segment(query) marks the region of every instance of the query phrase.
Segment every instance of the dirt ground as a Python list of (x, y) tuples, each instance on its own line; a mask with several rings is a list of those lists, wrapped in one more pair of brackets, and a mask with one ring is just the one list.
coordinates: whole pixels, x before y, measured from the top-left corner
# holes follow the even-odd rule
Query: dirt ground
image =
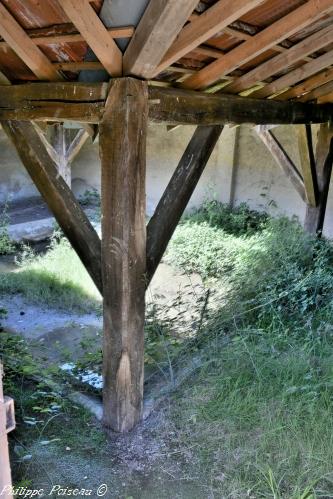
[[(96, 442), (82, 443), (79, 437), (72, 446), (57, 442), (41, 445), (42, 438), (32, 444), (26, 451), (31, 457), (25, 473), (30, 479), (29, 487), (44, 490), (42, 497), (58, 497), (64, 489), (76, 488), (85, 489), (90, 497), (154, 499), (158, 497), (165, 498), (211, 498), (209, 490), (202, 488), (198, 478), (184, 475), (183, 469), (184, 459), (189, 465), (194, 459), (190, 448), (179, 450), (177, 443), (177, 431), (169, 417), (170, 396), (164, 397), (157, 410), (153, 410), (149, 417), (131, 433), (124, 435), (107, 432), (105, 444), (96, 452)], [(81, 353), (81, 339), (94, 340), (98, 349), (101, 341), (102, 318), (94, 314), (75, 314), (30, 304), (20, 296), (8, 296), (1, 299), (1, 306), (7, 310), (7, 318), (2, 321), (4, 328), (14, 334), (18, 334), (31, 342), (33, 354), (41, 366), (59, 365), (63, 362), (75, 362)], [(147, 294), (147, 300), (156, 300), (165, 305), (173, 303), (180, 292), (191, 301), (193, 290), (202, 288), (201, 278), (196, 275), (186, 276), (165, 264), (161, 264)], [(1, 270), (13, 271), (13, 265), (4, 259), (0, 264)], [(99, 422), (92, 420), (89, 424), (95, 426), (96, 434), (104, 434)]]

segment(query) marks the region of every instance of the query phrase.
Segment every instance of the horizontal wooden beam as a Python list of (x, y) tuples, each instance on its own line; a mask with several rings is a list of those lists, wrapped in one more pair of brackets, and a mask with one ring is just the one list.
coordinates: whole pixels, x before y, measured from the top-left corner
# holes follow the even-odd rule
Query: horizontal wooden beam
[(233, 123), (238, 124), (250, 123), (255, 124), (291, 124), (324, 123), (331, 119), (333, 111), (333, 105), (328, 104), (320, 106), (315, 104), (307, 104), (296, 102), (279, 102), (271, 100), (262, 100), (222, 94), (209, 94), (172, 88), (150, 87), (149, 92), (150, 105), (149, 114), (150, 120), (154, 122), (165, 122), (171, 125), (183, 124), (196, 125), (212, 125)]
[[(43, 28), (42, 29), (26, 30), (26, 33), (34, 44), (40, 46), (55, 44), (85, 42), (85, 38), (78, 32), (74, 29), (72, 23), (63, 25), (55, 26), (51, 33), (47, 29)], [(110, 28), (106, 28), (111, 38), (115, 39), (124, 38), (132, 38), (134, 31), (134, 27), (130, 26), (123, 26), (125, 27)], [(5, 41), (0, 41), (0, 50), (7, 50), (11, 46)], [(60, 27), (64, 26), (64, 28)]]
[[(153, 122), (164, 122), (171, 125), (185, 124), (192, 125), (218, 125), (230, 123), (241, 124), (245, 123), (258, 124), (291, 124), (324, 123), (329, 121), (333, 115), (333, 105), (329, 104), (321, 105), (297, 102), (280, 102), (272, 100), (264, 100), (221, 94), (211, 94), (180, 89), (149, 86), (149, 119)], [(45, 121), (62, 121), (67, 120), (91, 123), (98, 123), (103, 116), (105, 103), (109, 87), (116, 79), (108, 83), (40, 83), (25, 85), (4, 86), (1, 90), (0, 97), (0, 120)]]

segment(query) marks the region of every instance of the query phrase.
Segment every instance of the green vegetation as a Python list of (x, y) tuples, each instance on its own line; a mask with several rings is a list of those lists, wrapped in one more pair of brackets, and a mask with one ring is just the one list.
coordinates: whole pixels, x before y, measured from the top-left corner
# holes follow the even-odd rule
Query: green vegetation
[(191, 448), (194, 461), (187, 466), (196, 469), (218, 497), (242, 498), (247, 497), (298, 498), (333, 497), (333, 336), (333, 249), (327, 240), (318, 241), (305, 234), (296, 221), (266, 219), (242, 207), (236, 214), (240, 224), (230, 227), (230, 217), (219, 216), (226, 208), (215, 202), (209, 203), (179, 226), (169, 248), (167, 260), (188, 271), (197, 270), (218, 292), (218, 302), (211, 307), (199, 336), (192, 344), (192, 351), (200, 346), (202, 365), (189, 386), (177, 396), (172, 411), (183, 447)]
[(5, 272), (0, 274), (0, 294), (12, 294), (19, 293), (32, 303), (43, 304), (64, 309), (70, 311), (82, 311), (87, 312), (100, 309), (100, 297), (98, 292), (86, 270), (66, 239), (55, 233), (45, 254), (36, 255), (29, 247), (25, 247), (17, 259), (18, 269), (14, 272)]
[(9, 222), (7, 212), (7, 207), (6, 205), (1, 214), (0, 215), (0, 255), (12, 254), (14, 251), (14, 245), (9, 238), (8, 227)]

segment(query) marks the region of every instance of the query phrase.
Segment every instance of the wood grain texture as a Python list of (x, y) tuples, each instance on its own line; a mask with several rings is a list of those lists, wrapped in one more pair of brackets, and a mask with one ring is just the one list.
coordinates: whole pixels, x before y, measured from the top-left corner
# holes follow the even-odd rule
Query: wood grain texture
[(151, 78), (156, 73), (156, 69), (168, 49), (186, 22), (198, 2), (197, 0), (150, 0), (147, 8), (139, 23), (124, 55), (123, 64), (123, 71), (125, 75), (134, 75), (146, 78)]
[(191, 23), (187, 24), (182, 30), (175, 41), (169, 49), (154, 72), (154, 76), (158, 74), (179, 59), (221, 31), (234, 21), (245, 14), (252, 9), (263, 3), (263, 0), (250, 0), (246, 1), (242, 0), (220, 0), (202, 14), (194, 19)]
[(107, 100), (105, 113), (100, 126), (100, 151), (102, 171), (102, 263), (104, 298), (104, 331), (103, 364), (104, 387), (103, 392), (104, 424), (117, 432), (130, 431), (142, 417), (143, 388), (144, 334), (145, 300), (146, 241), (145, 204), (146, 135), (148, 115), (148, 95), (146, 82), (124, 77), (114, 81)]
[(147, 284), (150, 282), (161, 260), (165, 250), (176, 227), (200, 178), (218, 140), (223, 130), (223, 126), (219, 126), (198, 127), (195, 131), (153, 215), (148, 224), (147, 229)]
[(247, 89), (275, 74), (286, 69), (296, 62), (304, 59), (307, 55), (311, 54), (325, 46), (333, 42), (333, 26), (328, 26), (306, 38), (283, 53), (276, 56), (261, 64), (241, 77), (237, 78), (229, 85), (224, 90), (224, 92), (237, 93)]
[(49, 59), (44, 54), (31, 40), (20, 25), (1, 2), (0, 5), (0, 35), (40, 80), (60, 81), (64, 79), (59, 72), (55, 69)]
[(102, 294), (101, 267), (101, 249), (99, 237), (65, 181), (59, 174), (55, 163), (50, 157), (47, 150), (41, 140), (34, 127), (30, 122), (2, 122), (2, 127), (12, 142), (21, 160), (42, 196), (45, 200), (63, 231)]
[(100, 61), (111, 76), (122, 76), (122, 53), (112, 38), (110, 34), (88, 1), (84, 0), (57, 0), (69, 18), (71, 20)]
[(215, 82), (224, 75), (229, 73), (273, 47), (277, 44), (315, 21), (327, 13), (333, 10), (332, 0), (310, 0), (290, 13), (269, 26), (254, 36), (226, 54), (216, 61), (203, 68), (196, 74), (188, 78), (182, 85), (185, 88), (198, 89), (207, 87)]

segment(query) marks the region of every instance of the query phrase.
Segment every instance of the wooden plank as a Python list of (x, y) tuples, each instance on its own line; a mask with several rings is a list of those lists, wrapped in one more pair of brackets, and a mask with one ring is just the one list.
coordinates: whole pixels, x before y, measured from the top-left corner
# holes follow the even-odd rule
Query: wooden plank
[(35, 129), (31, 123), (15, 121), (2, 122), (2, 127), (14, 145), (21, 160), (63, 231), (94, 281), (98, 289), (102, 294), (101, 265), (101, 247), (99, 237), (65, 181), (58, 173), (57, 166), (51, 158)]
[(63, 79), (61, 75), (53, 66), (49, 60), (32, 41), (12, 15), (7, 10), (4, 5), (0, 2), (0, 35), (36, 76), (41, 80), (59, 81)]
[(156, 74), (156, 69), (170, 46), (188, 19), (191, 13), (198, 3), (196, 0), (156, 0), (150, 0), (146, 10), (139, 23), (124, 55), (123, 66), (124, 75), (136, 75), (147, 79)]
[(259, 126), (254, 128), (258, 135), (273, 157), (279, 166), (291, 182), (297, 192), (300, 196), (303, 201), (306, 201), (306, 197), (304, 183), (302, 177), (286, 152), (271, 131), (264, 126)]
[(212, 125), (232, 123), (241, 124), (245, 123), (268, 124), (301, 124), (327, 122), (332, 115), (333, 107), (327, 104), (322, 106), (293, 102), (279, 102), (272, 100), (262, 100), (222, 94), (209, 94), (202, 92), (187, 91), (173, 88), (149, 87), (149, 98), (150, 102), (149, 115), (150, 120), (154, 122), (164, 122), (170, 125), (186, 124), (199, 125)]
[(166, 68), (225, 28), (231, 23), (251, 10), (261, 4), (264, 0), (234, 0), (231, 2), (228, 0), (219, 0), (219, 1), (184, 27), (175, 41), (165, 55), (160, 63), (156, 68), (152, 76), (156, 76)]
[(236, 79), (224, 89), (224, 92), (238, 93), (249, 88), (275, 74), (289, 67), (296, 62), (302, 60), (306, 56), (313, 53), (332, 42), (333, 42), (333, 26), (328, 26), (323, 29), (311, 35), (289, 49), (285, 52), (274, 57), (256, 67), (242, 76)]
[(150, 282), (161, 260), (165, 250), (175, 229), (202, 174), (223, 129), (223, 126), (219, 126), (198, 127), (195, 131), (154, 213), (147, 226), (147, 285)]
[(326, 209), (328, 195), (331, 177), (333, 160), (333, 128), (331, 124), (322, 124), (318, 133), (318, 138), (316, 152), (316, 170), (318, 182), (319, 193), (317, 206), (315, 207), (308, 205), (307, 207), (304, 224), (305, 230), (312, 234), (316, 234), (320, 237), (323, 231)]
[(88, 1), (84, 0), (57, 0), (60, 5), (94, 52), (97, 57), (111, 76), (122, 76), (122, 53), (110, 35), (108, 31)]
[(271, 48), (276, 44), (287, 38), (312, 23), (319, 18), (333, 10), (332, 0), (310, 0), (287, 15), (272, 24), (251, 38), (201, 70), (197, 74), (190, 77), (181, 85), (185, 88), (197, 89), (207, 87), (214, 83), (224, 75), (229, 73)]
[(148, 100), (147, 83), (130, 78), (115, 80), (107, 100), (106, 109), (100, 128), (100, 151), (102, 171), (102, 264), (104, 295), (103, 392), (104, 424), (116, 431), (130, 431), (142, 418), (143, 394), (145, 293), (146, 247), (145, 198), (146, 139), (148, 113)]
[(301, 102), (305, 102), (313, 100), (315, 100), (321, 97), (329, 94), (333, 92), (333, 81), (329, 81), (329, 82), (314, 89), (310, 92), (299, 98), (300, 103)]
[(311, 206), (317, 206), (318, 196), (318, 190), (316, 168), (314, 157), (312, 139), (311, 125), (299, 125), (297, 128), (297, 134), (299, 154), (300, 158), (301, 168), (307, 202)]
[(307, 79), (301, 83), (293, 87), (289, 90), (279, 95), (279, 100), (286, 100), (301, 96), (314, 89), (332, 80), (333, 80), (333, 68), (328, 68), (328, 69)]
[(318, 103), (323, 104), (328, 103), (332, 103), (333, 101), (333, 92), (318, 98)]
[(290, 86), (302, 80), (303, 80), (329, 66), (333, 63), (333, 50), (330, 51), (317, 58), (312, 61), (305, 64), (300, 67), (295, 69), (275, 80), (271, 83), (265, 86), (253, 94), (257, 98), (262, 98), (270, 96), (282, 90), (286, 89)]

